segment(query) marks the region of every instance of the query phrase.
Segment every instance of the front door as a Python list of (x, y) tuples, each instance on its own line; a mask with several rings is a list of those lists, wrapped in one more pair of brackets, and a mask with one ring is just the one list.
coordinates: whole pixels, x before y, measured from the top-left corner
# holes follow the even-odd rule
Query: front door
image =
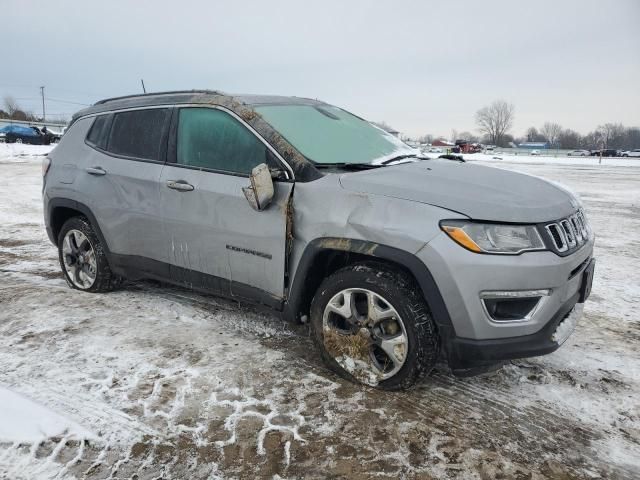
[(274, 157), (265, 143), (234, 115), (222, 109), (203, 107), (185, 107), (179, 109), (174, 117), (169, 145), (168, 163), (163, 167), (160, 180), (161, 209), (164, 217), (164, 237), (173, 279), (192, 287), (214, 290), (240, 297), (253, 299), (257, 297), (267, 303), (276, 303), (284, 297), (287, 204), (294, 184), (289, 181), (275, 181), (275, 200), (264, 210), (259, 212), (252, 210), (241, 189), (249, 184), (249, 173), (259, 163), (274, 163)]

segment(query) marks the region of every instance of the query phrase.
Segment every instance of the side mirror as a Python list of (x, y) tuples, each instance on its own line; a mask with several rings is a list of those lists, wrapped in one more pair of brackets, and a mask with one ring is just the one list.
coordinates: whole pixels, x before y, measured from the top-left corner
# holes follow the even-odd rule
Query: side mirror
[(266, 164), (263, 163), (253, 168), (250, 178), (251, 185), (242, 189), (245, 196), (251, 207), (257, 211), (263, 211), (271, 202), (274, 195), (274, 187), (270, 170)]

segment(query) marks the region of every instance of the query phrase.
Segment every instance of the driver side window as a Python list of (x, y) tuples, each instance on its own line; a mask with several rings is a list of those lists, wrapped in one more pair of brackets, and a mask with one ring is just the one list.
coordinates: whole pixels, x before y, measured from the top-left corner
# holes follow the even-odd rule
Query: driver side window
[(249, 175), (254, 167), (267, 161), (267, 147), (250, 131), (238, 121), (226, 112), (217, 109), (196, 107), (180, 109), (178, 120), (176, 161), (178, 165), (182, 165), (218, 171)]

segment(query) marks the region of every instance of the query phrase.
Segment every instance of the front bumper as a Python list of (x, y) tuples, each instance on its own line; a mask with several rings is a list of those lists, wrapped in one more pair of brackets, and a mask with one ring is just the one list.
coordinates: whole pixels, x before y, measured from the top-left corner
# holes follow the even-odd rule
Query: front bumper
[[(579, 295), (577, 292), (570, 300), (566, 302), (543, 328), (534, 334), (506, 338), (482, 340), (476, 340), (454, 337), (449, 339), (446, 348), (449, 364), (452, 369), (462, 369), (475, 368), (493, 364), (507, 360), (545, 355), (557, 350), (573, 331), (575, 324), (582, 314), (583, 304), (577, 303)], [(562, 323), (569, 323), (568, 330), (562, 333), (558, 327)], [(558, 334), (562, 334), (562, 338), (557, 338)]]
[[(520, 255), (483, 255), (467, 251), (456, 244), (443, 234), (424, 247), (417, 255), (427, 265), (441, 294), (450, 318), (450, 325), (441, 324), (436, 317), (443, 343), (443, 348), (452, 369), (471, 368), (516, 358), (522, 358), (547, 354), (557, 349), (564, 340), (557, 335), (553, 337), (559, 324), (571, 314), (573, 320), (581, 312), (581, 289), (585, 270), (589, 267), (593, 250), (593, 239), (589, 240), (581, 249), (565, 257), (561, 257), (552, 252), (527, 252)], [(498, 322), (490, 318), (481, 298), (484, 291), (507, 291), (540, 290), (549, 290), (550, 294), (533, 314), (524, 321), (512, 321)]]

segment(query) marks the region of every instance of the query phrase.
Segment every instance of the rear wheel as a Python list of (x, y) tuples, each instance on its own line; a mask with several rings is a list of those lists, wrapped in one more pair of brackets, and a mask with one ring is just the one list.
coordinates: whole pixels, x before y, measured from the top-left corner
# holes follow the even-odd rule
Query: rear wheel
[(414, 281), (407, 275), (376, 262), (367, 262), (346, 267), (334, 273), (323, 282), (313, 300), (311, 310), (311, 321), (315, 341), (322, 353), (323, 359), (333, 371), (350, 380), (387, 390), (405, 389), (413, 385), (419, 378), (432, 370), (438, 357), (439, 342), (435, 326), (428, 307)]
[(73, 217), (66, 221), (60, 231), (58, 238), (59, 261), (66, 280), (70, 287), (75, 289), (92, 292), (104, 292), (112, 290), (117, 284), (119, 280), (111, 271), (102, 245), (88, 220), (84, 217)]
[(23, 142), (24, 141), (20, 138), (16, 138), (15, 141), (15, 143), (22, 144)]

